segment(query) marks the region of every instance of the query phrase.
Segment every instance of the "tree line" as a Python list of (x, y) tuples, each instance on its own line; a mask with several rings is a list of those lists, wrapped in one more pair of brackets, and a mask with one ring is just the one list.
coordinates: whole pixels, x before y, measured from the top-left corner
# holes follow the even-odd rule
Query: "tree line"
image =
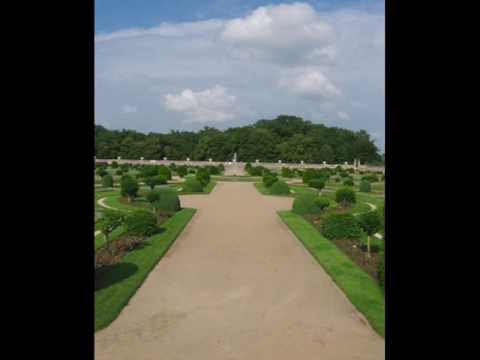
[(262, 162), (275, 162), (281, 159), (284, 162), (299, 162), (303, 160), (307, 163), (335, 163), (352, 162), (354, 158), (360, 159), (362, 163), (379, 164), (383, 163), (383, 158), (370, 136), (365, 130), (355, 131), (313, 123), (296, 116), (281, 115), (272, 120), (261, 119), (252, 125), (232, 128), (223, 131), (210, 127), (205, 127), (198, 132), (182, 131), (172, 131), (168, 134), (152, 133), (145, 134), (132, 130), (109, 130), (100, 125), (95, 125), (95, 157), (103, 159), (113, 159), (119, 156), (123, 159), (134, 159), (159, 160), (166, 156), (169, 160), (184, 160), (188, 157), (192, 160), (206, 161), (211, 158), (215, 161), (229, 161), (236, 151), (238, 161), (253, 162), (258, 159)]

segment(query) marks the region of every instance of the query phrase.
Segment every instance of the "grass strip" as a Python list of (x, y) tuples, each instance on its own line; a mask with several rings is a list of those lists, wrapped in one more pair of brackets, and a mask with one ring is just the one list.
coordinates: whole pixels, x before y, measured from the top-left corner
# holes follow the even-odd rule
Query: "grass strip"
[(289, 211), (279, 211), (280, 217), (330, 276), (333, 280), (345, 294), (356, 308), (360, 312), (366, 317), (373, 328), (383, 337), (385, 336), (385, 300), (382, 290), (370, 276), (350, 260), (350, 258), (337, 248), (334, 243), (325, 238), (307, 221), (302, 217)]
[(105, 328), (119, 315), (121, 311), (128, 303), (131, 298), (142, 284), (150, 272), (156, 265), (166, 252), (191, 219), (196, 210), (187, 208), (179, 211), (171, 218), (166, 221), (161, 227), (164, 231), (145, 240), (145, 245), (129, 253), (123, 258), (121, 263), (115, 265), (105, 270), (101, 275), (101, 281), (96, 279), (95, 304), (95, 331)]

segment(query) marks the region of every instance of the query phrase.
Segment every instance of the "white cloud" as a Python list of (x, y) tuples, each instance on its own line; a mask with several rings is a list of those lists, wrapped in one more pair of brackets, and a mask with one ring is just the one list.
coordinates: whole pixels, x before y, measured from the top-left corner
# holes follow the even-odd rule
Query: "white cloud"
[[(106, 34), (97, 34), (95, 41), (95, 109), (96, 122), (114, 128), (133, 128), (143, 131), (168, 131), (172, 129), (197, 130), (209, 122), (220, 128), (245, 125), (261, 118), (271, 118), (283, 113), (297, 115), (314, 122), (342, 122), (337, 112), (344, 111), (354, 120), (348, 123), (354, 130), (363, 128), (369, 131), (381, 131), (384, 126), (384, 24), (385, 18), (383, 14), (350, 9), (319, 12), (307, 4), (293, 3), (258, 8), (245, 16), (226, 20), (209, 19), (179, 24), (160, 24), (156, 27), (128, 29)], [(120, 103), (133, 105), (140, 110), (135, 116), (135, 124), (129, 116), (118, 116)]]
[(318, 71), (305, 71), (297, 75), (283, 78), (281, 78), (279, 83), (281, 87), (286, 88), (294, 93), (310, 98), (318, 100), (328, 100), (340, 95), (340, 90), (332, 83), (328, 80), (324, 74)]
[(351, 118), (349, 114), (347, 112), (343, 111), (338, 111), (337, 114), (338, 118), (342, 119), (343, 120), (350, 120)]
[(234, 114), (229, 111), (235, 100), (235, 96), (229, 95), (224, 87), (217, 85), (212, 88), (197, 92), (195, 92), (190, 89), (186, 89), (177, 95), (167, 94), (165, 97), (165, 105), (169, 110), (185, 114), (189, 117), (185, 121), (194, 122), (207, 122), (211, 121), (220, 122), (234, 118)]
[(125, 113), (135, 113), (137, 112), (137, 108), (135, 106), (129, 105), (124, 105), (122, 108), (122, 112)]

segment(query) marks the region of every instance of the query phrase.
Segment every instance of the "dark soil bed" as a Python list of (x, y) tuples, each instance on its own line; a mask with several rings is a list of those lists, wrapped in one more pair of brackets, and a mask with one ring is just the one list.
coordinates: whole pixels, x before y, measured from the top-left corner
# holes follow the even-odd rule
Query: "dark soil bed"
[[(360, 247), (360, 242), (356, 240), (344, 239), (339, 239), (331, 241), (345, 254), (358, 266), (378, 281), (378, 266), (380, 259), (378, 252), (372, 252), (370, 258), (367, 257), (367, 252), (362, 250)], [(321, 227), (321, 215), (304, 215), (305, 219), (312, 223), (319, 232)], [(345, 212), (347, 209), (332, 209), (328, 212)]]

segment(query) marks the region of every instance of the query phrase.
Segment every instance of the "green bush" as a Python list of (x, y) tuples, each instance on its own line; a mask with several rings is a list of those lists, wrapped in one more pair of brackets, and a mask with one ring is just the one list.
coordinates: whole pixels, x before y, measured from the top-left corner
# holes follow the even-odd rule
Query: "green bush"
[[(372, 253), (381, 251), (383, 242), (383, 240), (378, 238), (374, 236), (370, 236), (370, 249)], [(360, 237), (360, 247), (363, 251), (367, 251), (368, 247), (368, 234), (362, 231), (362, 235)]]
[(341, 178), (340, 180), (340, 177), (335, 177), (334, 180), (336, 183), (340, 182)]
[(206, 169), (210, 175), (218, 175), (220, 173), (220, 169), (218, 167), (210, 165), (208, 165), (207, 164)]
[(339, 173), (340, 177), (344, 178), (349, 176), (347, 172), (343, 171)]
[(323, 189), (325, 186), (325, 179), (323, 178), (314, 178), (309, 180), (308, 185), (310, 187), (312, 187), (319, 190)]
[(121, 176), (125, 173), (121, 170), (123, 169), (117, 169), (115, 173), (116, 175)]
[(316, 200), (316, 196), (309, 194), (302, 194), (295, 198), (292, 208), (292, 212), (300, 215), (311, 214), (318, 214), (322, 212), (322, 208), (317, 204)]
[(251, 167), (249, 171), (248, 172), (250, 176), (262, 176), (264, 171), (264, 168), (261, 166), (254, 166), (256, 167)]
[(210, 175), (209, 171), (205, 168), (200, 168), (197, 170), (196, 177), (196, 178), (202, 185), (204, 188), (210, 181)]
[(158, 166), (150, 165), (145, 165), (141, 167), (140, 172), (141, 177), (145, 178), (157, 176), (159, 173), (159, 168)]
[(108, 173), (106, 169), (104, 168), (106, 167), (100, 167), (96, 170), (96, 174), (102, 178), (107, 175), (108, 175)]
[(102, 177), (102, 183), (104, 187), (113, 187), (114, 183), (113, 177), (110, 175), (108, 174)]
[(375, 211), (369, 211), (365, 213), (360, 214), (358, 217), (358, 221), (363, 230), (365, 231), (367, 235), (372, 235), (379, 231), (382, 225), (382, 221), (381, 216), (378, 210), (373, 210)]
[(347, 178), (343, 183), (344, 186), (354, 186), (354, 182), (353, 179), (349, 178)]
[(275, 195), (279, 195), (290, 194), (290, 188), (288, 184), (282, 181), (278, 180), (279, 181), (274, 182), (271, 187), (270, 189), (270, 193)]
[(204, 186), (201, 182), (196, 179), (188, 178), (183, 184), (183, 191), (188, 192), (203, 192)]
[(345, 207), (356, 203), (356, 195), (354, 190), (350, 188), (341, 188), (336, 191), (335, 198), (336, 202), (340, 204)]
[(122, 164), (120, 165), (120, 169), (123, 173), (127, 173), (129, 171), (130, 167), (130, 165), (128, 164)]
[(286, 167), (282, 167), (281, 171), (282, 177), (290, 178), (294, 176), (295, 172), (291, 169)]
[(350, 213), (332, 213), (327, 215), (326, 215), (322, 222), (321, 229), (322, 234), (329, 239), (333, 240), (336, 239), (358, 239), (362, 235), (362, 231), (354, 215)]
[(160, 189), (156, 192), (158, 195), (158, 199), (152, 204), (155, 210), (158, 211), (171, 214), (180, 210), (181, 206), (180, 205), (180, 200), (178, 195), (176, 191), (168, 189)]
[(244, 167), (244, 170), (248, 173), (250, 173), (250, 171), (252, 168), (252, 166), (250, 162), (247, 162)]
[(111, 165), (112, 168), (114, 169), (118, 168), (118, 163), (115, 161), (113, 161)]
[(163, 185), (167, 183), (167, 178), (163, 175), (156, 175), (158, 176), (149, 177), (145, 179), (145, 184), (147, 185), (153, 190), (156, 185)]
[(179, 177), (180, 176), (182, 178), (186, 176), (188, 172), (188, 170), (186, 166), (181, 166), (177, 167), (176, 171)]
[(133, 198), (137, 197), (139, 187), (137, 181), (132, 177), (128, 175), (124, 175), (121, 179), (120, 186), (121, 184), (121, 195), (127, 197), (130, 202)]
[(264, 184), (267, 188), (269, 188), (278, 180), (276, 176), (272, 173), (268, 172), (263, 175), (263, 179), (262, 180)]
[(371, 183), (368, 181), (362, 180), (359, 185), (359, 190), (360, 192), (364, 192), (368, 193), (371, 192)]
[(148, 211), (144, 210), (137, 210), (125, 216), (125, 221), (124, 223), (126, 231), (128, 234), (136, 236), (150, 236), (158, 232), (157, 219), (155, 215)]
[(330, 203), (329, 199), (327, 197), (323, 196), (320, 196), (314, 199), (315, 204), (322, 210), (322, 211), (329, 207)]
[(158, 175), (163, 176), (167, 180), (171, 180), (172, 178), (171, 172), (169, 168), (166, 166), (162, 165), (158, 167)]
[(158, 192), (152, 190), (146, 194), (146, 199), (151, 205), (160, 199), (160, 196)]
[(177, 168), (176, 164), (175, 163), (171, 163), (169, 166), (169, 168), (172, 172), (176, 172)]

